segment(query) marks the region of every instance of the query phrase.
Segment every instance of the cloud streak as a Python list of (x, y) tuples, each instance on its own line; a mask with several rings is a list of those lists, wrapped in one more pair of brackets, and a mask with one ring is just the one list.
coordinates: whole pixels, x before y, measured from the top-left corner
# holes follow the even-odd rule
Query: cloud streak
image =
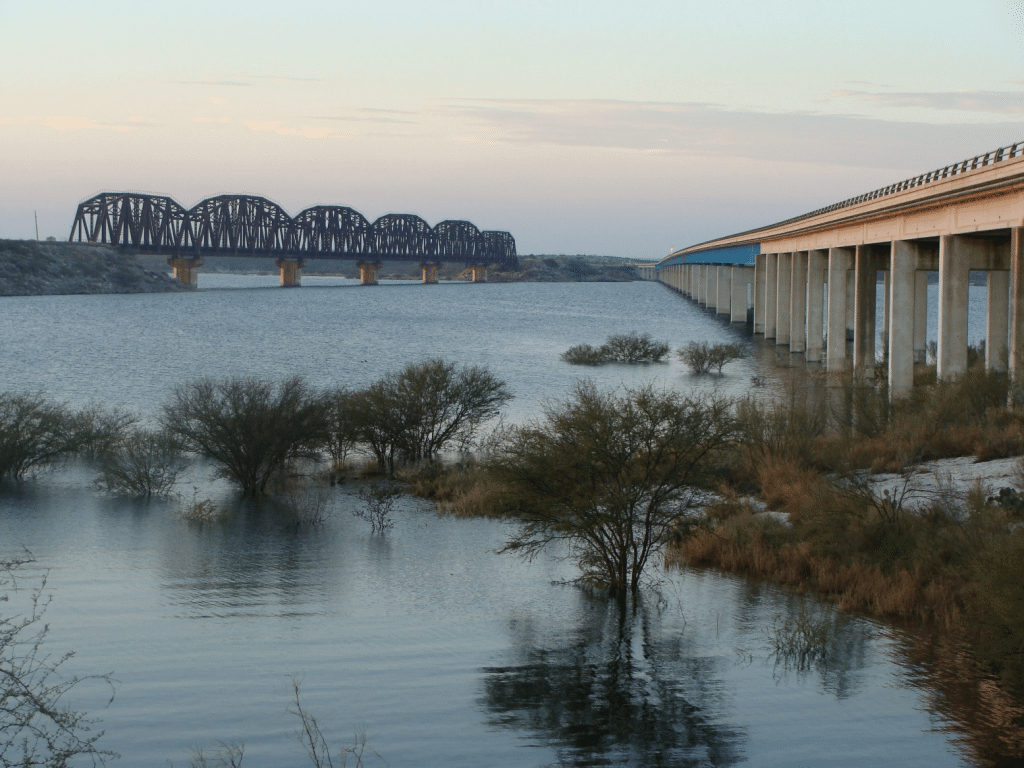
[(803, 111), (782, 113), (744, 109), (732, 109), (706, 102), (675, 103), (596, 100), (504, 100), (480, 99), (436, 101), (430, 109), (439, 119), (458, 122), (467, 140), (591, 147), (697, 156), (734, 157), (773, 161), (883, 168), (919, 169), (954, 161), (959, 154), (972, 154), (1022, 138), (1024, 133), (1014, 121), (963, 126), (889, 121), (850, 115), (833, 115)]
[(855, 90), (833, 90), (827, 95), (833, 98), (845, 98), (887, 107), (906, 108), (922, 108), (943, 111), (958, 111), (1013, 115), (1024, 114), (1024, 92), (1014, 91), (966, 91), (944, 92), (895, 92), (877, 93)]

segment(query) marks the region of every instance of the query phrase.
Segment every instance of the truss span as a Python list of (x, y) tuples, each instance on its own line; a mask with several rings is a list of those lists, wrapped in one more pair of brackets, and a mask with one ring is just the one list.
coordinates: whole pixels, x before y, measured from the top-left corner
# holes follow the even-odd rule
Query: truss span
[(332, 259), (399, 260), (430, 262), (452, 261), (470, 264), (496, 264), (508, 268), (517, 266), (516, 242), (509, 232), (481, 231), (469, 221), (447, 220), (432, 228), (422, 218), (409, 214), (386, 214), (371, 223), (355, 209), (339, 206), (313, 206), (291, 218), (281, 207), (265, 198), (241, 195), (223, 195), (204, 200), (187, 210), (169, 197), (119, 192), (99, 194), (79, 204), (69, 241), (99, 243), (185, 257), (192, 255), (265, 256)]

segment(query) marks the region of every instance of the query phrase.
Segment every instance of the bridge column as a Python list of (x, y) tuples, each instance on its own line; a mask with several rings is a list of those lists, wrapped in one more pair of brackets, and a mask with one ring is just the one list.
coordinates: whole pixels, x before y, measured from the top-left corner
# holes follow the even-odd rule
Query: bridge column
[(791, 337), (791, 329), (792, 309), (791, 305), (792, 285), (792, 271), (793, 253), (779, 253), (778, 258), (777, 301), (776, 345), (789, 345)]
[(876, 285), (877, 281), (877, 267), (870, 245), (857, 245), (855, 255), (855, 296), (854, 331), (854, 356), (853, 363), (855, 376), (865, 379), (875, 366)]
[(471, 279), (473, 283), (483, 283), (487, 282), (487, 267), (483, 264), (478, 264), (474, 265), (470, 265)]
[(826, 370), (833, 375), (847, 370), (847, 300), (848, 274), (853, 264), (854, 248), (830, 248), (828, 252), (828, 305)]
[(821, 362), (823, 357), (824, 341), (823, 335), (824, 287), (828, 262), (828, 250), (810, 250), (808, 254), (807, 297), (807, 321), (806, 360), (813, 362)]
[(706, 307), (708, 298), (707, 294), (708, 282), (708, 274), (709, 268), (707, 264), (701, 264), (699, 267), (698, 290), (698, 304)]
[(790, 315), (790, 352), (803, 353), (806, 348), (806, 323), (808, 259), (806, 252), (792, 252), (791, 310)]
[(716, 310), (717, 314), (729, 314), (730, 310), (732, 268), (724, 265), (719, 265), (716, 270), (716, 281), (717, 287)]
[(754, 267), (737, 266), (732, 268), (731, 287), (731, 303), (730, 322), (735, 323), (747, 323), (748, 294), (747, 288), (754, 275)]
[(765, 319), (764, 336), (766, 340), (776, 338), (777, 331), (778, 275), (778, 253), (768, 253), (766, 257), (765, 286)]
[(1009, 272), (1002, 270), (990, 270), (987, 274), (988, 281), (986, 342), (985, 353), (985, 366), (987, 371), (1002, 372), (1006, 371), (1009, 300)]
[(378, 280), (377, 275), (382, 263), (357, 262), (357, 266), (360, 272), (360, 281), (361, 285), (378, 285)]
[(753, 333), (765, 334), (765, 295), (767, 255), (762, 253), (755, 256), (753, 298), (754, 312), (754, 320)]
[(185, 285), (195, 288), (198, 282), (198, 269), (203, 263), (202, 259), (197, 257), (172, 257), (167, 259), (167, 264), (172, 267), (173, 277)]
[(297, 287), (301, 285), (301, 270), (305, 265), (305, 261), (301, 259), (281, 259), (274, 262), (280, 271), (280, 283), (282, 287)]
[(1010, 405), (1018, 405), (1024, 402), (1024, 227), (1011, 227), (1010, 232), (1010, 270), (1009, 279), (1010, 283), (1009, 328), (1009, 364), (1010, 390), (1009, 401)]
[(970, 253), (970, 241), (961, 236), (942, 235), (939, 240), (939, 288), (937, 364), (937, 375), (940, 380), (952, 380), (964, 375), (967, 367), (967, 338)]
[(915, 314), (914, 329), (914, 363), (926, 364), (927, 360), (927, 330), (928, 304), (928, 272), (919, 268), (915, 273), (915, 291), (914, 310)]
[(908, 395), (913, 388), (914, 348), (915, 328), (917, 315), (916, 306), (917, 295), (916, 280), (919, 252), (919, 244), (909, 241), (892, 241), (891, 246), (891, 260), (889, 274), (889, 299), (888, 382), (890, 397), (896, 398)]
[(422, 280), (423, 284), (436, 284), (438, 281), (438, 273), (439, 263), (425, 263), (420, 264), (422, 275)]

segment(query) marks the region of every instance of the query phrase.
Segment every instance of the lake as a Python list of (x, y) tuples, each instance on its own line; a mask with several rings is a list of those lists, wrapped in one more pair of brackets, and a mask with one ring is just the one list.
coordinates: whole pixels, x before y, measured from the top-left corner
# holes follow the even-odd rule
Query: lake
[[(108, 708), (101, 687), (76, 688), (69, 703), (102, 718), (102, 746), (120, 753), (127, 766), (189, 765), (189, 748), (244, 741), (246, 766), (308, 766), (295, 732), (300, 721), (288, 711), (294, 679), (300, 681), (304, 704), (331, 740), (343, 745), (365, 729), (367, 766), (664, 766), (951, 766), (984, 764), (1000, 751), (1000, 722), (983, 699), (966, 694), (949, 657), (928, 637), (858, 617), (841, 617), (830, 663), (801, 669), (769, 655), (771, 628), (804, 612), (826, 611), (812, 599), (711, 571), (653, 572), (655, 581), (627, 613), (570, 585), (576, 569), (556, 550), (530, 563), (496, 552), (513, 530), (506, 521), (440, 517), (429, 502), (405, 497), (396, 505), (394, 530), (382, 538), (350, 513), (359, 506), (358, 483), (341, 483), (328, 500), (332, 514), (323, 526), (298, 526), (279, 503), (242, 503), (202, 465), (193, 468), (174, 498), (141, 503), (97, 492), (89, 467), (76, 465), (0, 486), (0, 555), (11, 556), (26, 546), (37, 558), (23, 584), (49, 570), (48, 648), (75, 651), (67, 670), (80, 675), (113, 671), (118, 691)], [(5, 335), (0, 389), (40, 391), (75, 406), (103, 402), (154, 420), (175, 385), (200, 376), (256, 375), (276, 379), (300, 373), (315, 387), (363, 386), (388, 371), (432, 355), (489, 368), (516, 394), (504, 417), (515, 423), (536, 417), (586, 375), (602, 387), (656, 385), (740, 395), (781, 393), (789, 368), (776, 368), (775, 353), (658, 284), (387, 284), (369, 288), (341, 278), (305, 278), (301, 289), (280, 290), (274, 276), (200, 275), (200, 292), (184, 294), (3, 298), (0, 312)], [(742, 343), (751, 353), (719, 376), (693, 377), (678, 359), (662, 365), (577, 369), (558, 360), (567, 347), (635, 330), (680, 347), (691, 339)], [(210, 498), (234, 511), (221, 521), (199, 525), (181, 514), (192, 498)], [(752, 389), (753, 375), (765, 375), (768, 386)]]

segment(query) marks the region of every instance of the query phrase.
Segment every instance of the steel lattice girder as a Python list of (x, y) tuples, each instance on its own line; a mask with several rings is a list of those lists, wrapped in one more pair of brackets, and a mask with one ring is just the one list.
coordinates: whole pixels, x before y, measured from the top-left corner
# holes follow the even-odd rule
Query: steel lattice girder
[(515, 240), (508, 232), (481, 231), (468, 221), (446, 220), (431, 228), (422, 218), (409, 214), (385, 214), (372, 223), (352, 208), (337, 206), (314, 206), (292, 218), (278, 205), (260, 196), (226, 195), (205, 199), (188, 211), (170, 197), (120, 192), (99, 194), (79, 204), (69, 241), (100, 243), (174, 255), (297, 256), (332, 259), (378, 259), (424, 261), (455, 261), (470, 264), (497, 264), (513, 268), (517, 263)]

